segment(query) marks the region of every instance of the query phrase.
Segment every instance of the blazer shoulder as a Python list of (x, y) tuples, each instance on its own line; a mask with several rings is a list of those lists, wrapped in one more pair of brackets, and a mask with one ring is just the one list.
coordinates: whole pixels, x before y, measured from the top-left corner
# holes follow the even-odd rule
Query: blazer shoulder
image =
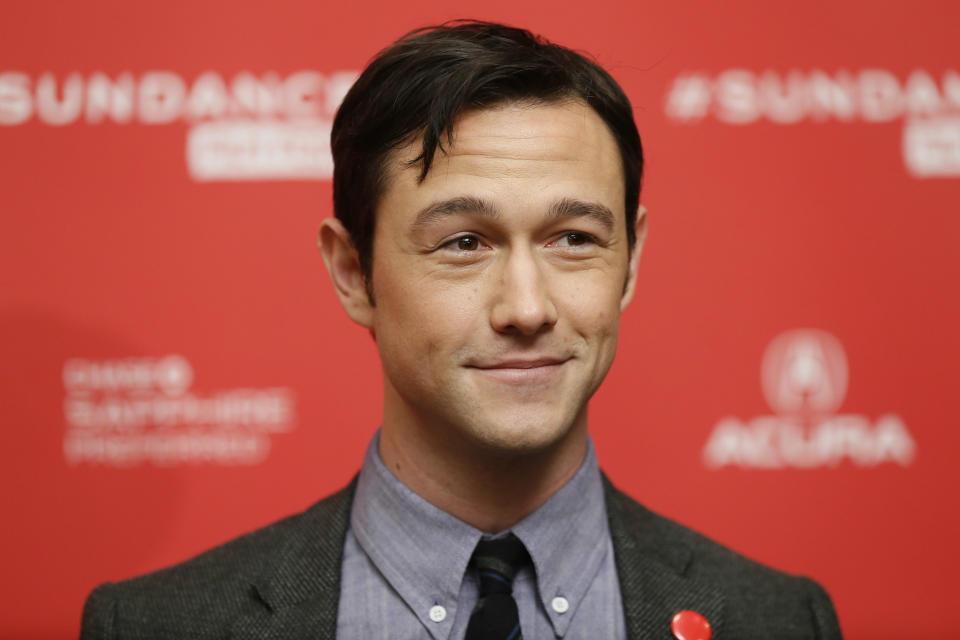
[(770, 586), (794, 583), (797, 577), (761, 564), (681, 523), (651, 510), (616, 488), (606, 480), (608, 515), (613, 529), (629, 532), (638, 550), (655, 554), (679, 573), (705, 575), (726, 582), (758, 583)]
[[(330, 540), (332, 549), (343, 544), (355, 480), (346, 488), (321, 500), (305, 510), (216, 546), (185, 561), (150, 573), (114, 583), (104, 583), (93, 590), (86, 601), (82, 620), (81, 639), (127, 637), (174, 638), (183, 632), (178, 621), (189, 621), (191, 637), (218, 637), (230, 620), (250, 607), (258, 597), (254, 585), (258, 579), (289, 560), (290, 556), (298, 554), (311, 537)], [(127, 632), (132, 620), (137, 626), (150, 636)]]
[(754, 625), (761, 619), (785, 621), (793, 618), (797, 625), (815, 629), (817, 638), (835, 640), (841, 637), (836, 615), (830, 598), (822, 586), (809, 578), (790, 574), (760, 563), (668, 517), (655, 513), (616, 488), (604, 477), (611, 533), (614, 538), (621, 537), (620, 547), (652, 556), (686, 578), (713, 585), (724, 594), (731, 626)]

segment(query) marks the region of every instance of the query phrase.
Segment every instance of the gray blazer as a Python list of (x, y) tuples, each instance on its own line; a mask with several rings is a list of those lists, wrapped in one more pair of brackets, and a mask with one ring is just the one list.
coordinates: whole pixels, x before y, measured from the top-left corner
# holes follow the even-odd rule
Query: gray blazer
[[(182, 564), (118, 583), (102, 584), (90, 594), (83, 613), (81, 640), (334, 639), (336, 630), (342, 552), (356, 480), (351, 485), (304, 511), (208, 551)], [(634, 640), (673, 640), (670, 623), (674, 613), (688, 608), (703, 614), (712, 625), (712, 640), (839, 640), (842, 635), (829, 597), (816, 582), (769, 569), (643, 507), (618, 490), (604, 476), (605, 496), (629, 639)]]

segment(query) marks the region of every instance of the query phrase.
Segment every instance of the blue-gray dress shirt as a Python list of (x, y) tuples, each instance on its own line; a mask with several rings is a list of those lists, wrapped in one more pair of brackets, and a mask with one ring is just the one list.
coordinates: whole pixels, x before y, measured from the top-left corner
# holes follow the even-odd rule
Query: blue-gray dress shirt
[[(441, 640), (461, 640), (478, 597), (478, 581), (468, 562), (483, 532), (435, 507), (407, 488), (390, 472), (379, 457), (379, 432), (370, 443), (359, 477), (344, 548), (336, 637)], [(577, 473), (541, 507), (510, 529), (525, 545), (534, 563), (518, 572), (513, 588), (525, 640), (547, 638), (600, 638), (616, 640), (626, 638), (623, 609), (607, 519), (602, 482), (592, 443), (588, 443), (587, 453)]]

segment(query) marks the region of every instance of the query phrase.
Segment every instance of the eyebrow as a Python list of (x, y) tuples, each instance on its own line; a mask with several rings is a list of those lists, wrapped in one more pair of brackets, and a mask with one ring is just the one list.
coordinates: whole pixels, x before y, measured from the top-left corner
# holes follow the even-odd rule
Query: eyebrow
[[(496, 206), (480, 198), (469, 196), (460, 196), (429, 204), (419, 211), (413, 224), (415, 228), (429, 225), (451, 215), (465, 213), (496, 220), (502, 216)], [(616, 228), (616, 217), (609, 208), (599, 203), (587, 202), (572, 198), (562, 198), (551, 205), (548, 211), (548, 216), (555, 219), (584, 216), (596, 220), (610, 232)]]
[(604, 226), (611, 233), (616, 227), (616, 219), (614, 213), (607, 207), (599, 203), (582, 201), (570, 198), (563, 198), (552, 205), (548, 214), (554, 218), (560, 218), (584, 216), (595, 220)]
[(493, 219), (499, 218), (500, 214), (496, 207), (490, 203), (479, 198), (467, 196), (460, 196), (430, 204), (423, 208), (417, 215), (413, 227), (425, 226), (442, 219), (450, 215), (460, 213), (467, 213)]

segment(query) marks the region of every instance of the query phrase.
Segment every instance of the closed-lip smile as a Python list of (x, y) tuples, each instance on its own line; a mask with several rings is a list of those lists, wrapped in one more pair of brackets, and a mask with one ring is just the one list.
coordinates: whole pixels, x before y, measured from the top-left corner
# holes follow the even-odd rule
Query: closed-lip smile
[(508, 359), (487, 363), (472, 365), (473, 367), (484, 370), (521, 369), (530, 369), (563, 364), (567, 358), (545, 357), (531, 359)]
[(562, 374), (565, 369), (563, 365), (571, 358), (547, 356), (527, 358), (506, 358), (501, 360), (485, 361), (468, 365), (483, 377), (501, 384), (524, 387), (549, 385), (559, 381)]

